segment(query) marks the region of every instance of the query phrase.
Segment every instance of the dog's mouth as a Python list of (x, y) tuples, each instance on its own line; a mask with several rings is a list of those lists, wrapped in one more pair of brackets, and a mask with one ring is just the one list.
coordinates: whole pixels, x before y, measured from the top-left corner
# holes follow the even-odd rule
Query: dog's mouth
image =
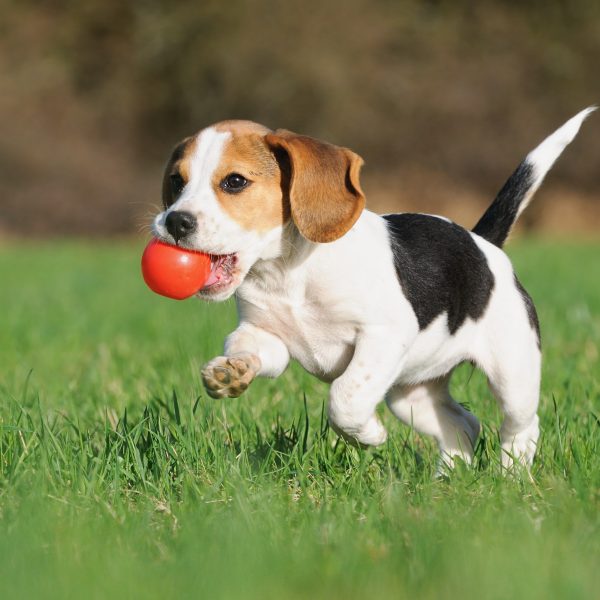
[(234, 273), (237, 260), (237, 254), (233, 253), (224, 255), (210, 255), (211, 261), (211, 270), (209, 276), (204, 285), (199, 291), (201, 294), (218, 292), (230, 286), (234, 280)]

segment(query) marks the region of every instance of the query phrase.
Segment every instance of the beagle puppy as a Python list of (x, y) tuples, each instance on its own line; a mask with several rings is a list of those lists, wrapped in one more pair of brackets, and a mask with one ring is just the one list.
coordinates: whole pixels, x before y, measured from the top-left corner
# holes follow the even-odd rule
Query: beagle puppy
[(332, 429), (359, 446), (385, 443), (387, 433), (375, 412), (383, 398), (395, 417), (438, 440), (442, 462), (451, 466), (456, 455), (470, 462), (480, 427), (478, 419), (450, 396), (449, 383), (454, 368), (467, 360), (484, 371), (505, 418), (501, 428), (502, 464), (509, 468), (517, 459), (527, 466), (533, 459), (539, 432), (537, 411), (539, 397), (541, 361), (539, 324), (533, 302), (518, 280), (506, 254), (501, 249), (513, 225), (551, 167), (593, 108), (578, 113), (527, 155), (471, 232), (443, 217), (421, 214), (378, 215), (367, 210), (359, 176), (363, 161), (354, 151), (285, 130), (274, 131), (253, 122), (236, 120), (220, 122), (182, 141), (174, 150), (167, 165), (162, 188), (164, 210), (154, 219), (153, 232), (158, 239), (212, 255), (211, 277), (196, 296), (218, 302), (235, 295), (240, 325), (226, 338), (223, 355), (208, 362), (201, 372), (207, 392), (215, 398), (240, 396), (256, 376), (278, 377), (293, 358), (318, 379), (330, 383), (328, 414)]

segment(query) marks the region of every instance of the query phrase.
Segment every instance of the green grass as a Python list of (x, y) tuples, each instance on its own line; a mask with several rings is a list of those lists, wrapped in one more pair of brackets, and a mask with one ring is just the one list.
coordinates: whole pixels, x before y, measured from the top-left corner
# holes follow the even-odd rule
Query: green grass
[(235, 324), (234, 304), (212, 305), (164, 300), (145, 290), (137, 270), (140, 245), (56, 243), (0, 247), (0, 598), (60, 597), (353, 598), (597, 598), (600, 584), (600, 244), (533, 241), (509, 246), (520, 277), (539, 307), (545, 360), (540, 414), (543, 430), (532, 479), (501, 477), (498, 461), (498, 412), (481, 375), (463, 368), (453, 382), (456, 397), (474, 409), (485, 425), (473, 467), (460, 466), (447, 479), (434, 479), (436, 455), (433, 445), (382, 412), (391, 435), (384, 448), (359, 452), (338, 441), (322, 418), (327, 389), (294, 365), (277, 381), (256, 381), (242, 398), (216, 402), (205, 395), (199, 383), (199, 366), (220, 352), (223, 337)]

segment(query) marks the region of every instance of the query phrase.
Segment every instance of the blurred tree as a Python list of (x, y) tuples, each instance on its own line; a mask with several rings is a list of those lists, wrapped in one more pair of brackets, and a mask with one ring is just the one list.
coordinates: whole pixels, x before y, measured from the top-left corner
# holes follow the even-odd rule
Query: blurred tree
[[(16, 197), (5, 179), (0, 190), (14, 199), (0, 205), (0, 227), (17, 227), (18, 204), (38, 193), (44, 180), (58, 219), (94, 214), (73, 207), (86, 189), (98, 211), (119, 211), (124, 220), (95, 215), (90, 230), (116, 222), (121, 230), (129, 229), (137, 211), (123, 208), (133, 194), (153, 195), (168, 148), (179, 138), (223, 118), (250, 118), (274, 127), (284, 127), (350, 146), (362, 154), (379, 197), (404, 191), (418, 194), (423, 186), (425, 206), (435, 205), (435, 194), (443, 195), (445, 204), (465, 193), (487, 201), (525, 152), (569, 115), (600, 99), (596, 60), (600, 53), (600, 4), (590, 0), (505, 2), (453, 0), (303, 0), (228, 0), (177, 0), (102, 0), (37, 2), (0, 0), (0, 115), (4, 130), (0, 140), (0, 169), (9, 173), (28, 172), (34, 183)], [(598, 189), (600, 148), (597, 136), (583, 136), (579, 152), (567, 155), (557, 175), (565, 187), (576, 185), (587, 195)], [(445, 177), (457, 183), (449, 193)], [(38, 158), (30, 151), (34, 139)]]

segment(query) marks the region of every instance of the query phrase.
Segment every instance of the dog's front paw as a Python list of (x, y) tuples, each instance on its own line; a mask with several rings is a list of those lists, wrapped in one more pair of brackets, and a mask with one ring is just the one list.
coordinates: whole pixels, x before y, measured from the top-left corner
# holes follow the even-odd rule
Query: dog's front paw
[(238, 397), (246, 390), (256, 375), (260, 367), (260, 359), (255, 355), (247, 353), (228, 357), (223, 356), (214, 358), (203, 367), (201, 374), (206, 391), (212, 398)]

